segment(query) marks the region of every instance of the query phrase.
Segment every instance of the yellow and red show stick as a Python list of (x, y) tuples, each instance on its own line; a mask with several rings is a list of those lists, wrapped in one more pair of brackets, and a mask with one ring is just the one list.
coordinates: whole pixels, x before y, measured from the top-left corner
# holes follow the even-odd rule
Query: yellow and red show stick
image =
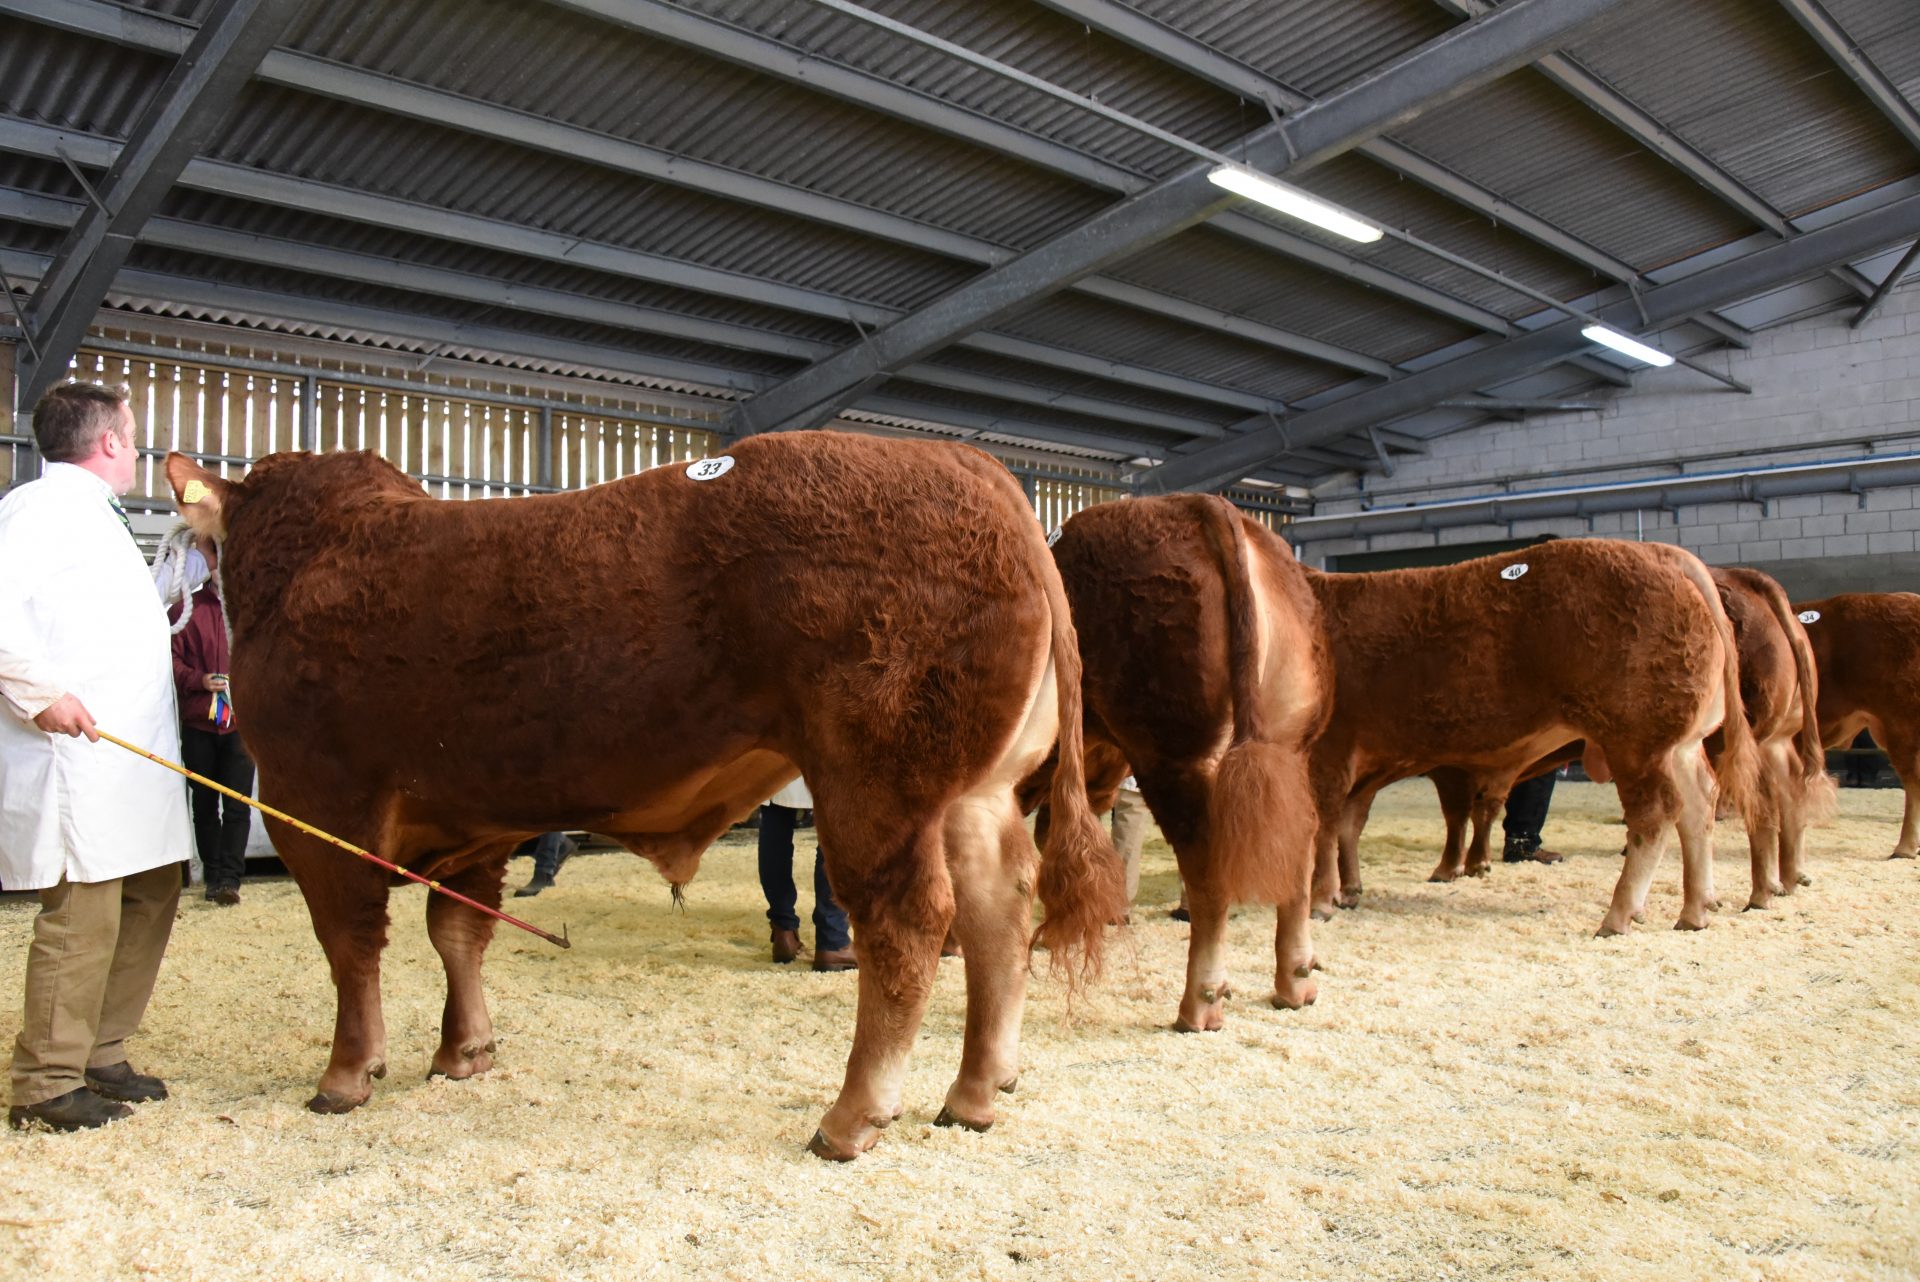
[(520, 919), (487, 906), (436, 881), (426, 878), (278, 810), (96, 727), (99, 737), (198, 783), (208, 787), (367, 861), (462, 903), (498, 920), (520, 928), (563, 948), (570, 948), (570, 940), (564, 934), (557, 936)]

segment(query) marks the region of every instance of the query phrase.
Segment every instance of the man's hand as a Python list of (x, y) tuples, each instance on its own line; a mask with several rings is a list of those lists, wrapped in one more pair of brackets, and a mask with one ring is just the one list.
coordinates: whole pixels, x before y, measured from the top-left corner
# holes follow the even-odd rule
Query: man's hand
[(208, 673), (202, 676), (202, 687), (209, 692), (218, 692), (230, 689), (229, 680), (225, 675)]
[(79, 699), (68, 692), (35, 717), (34, 723), (48, 734), (63, 734), (77, 737), (84, 735), (89, 741), (98, 742), (99, 738), (93, 717)]

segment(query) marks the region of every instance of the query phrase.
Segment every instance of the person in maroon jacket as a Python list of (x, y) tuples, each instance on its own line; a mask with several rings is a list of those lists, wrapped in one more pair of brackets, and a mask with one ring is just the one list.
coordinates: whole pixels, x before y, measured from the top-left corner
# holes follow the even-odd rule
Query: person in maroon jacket
[[(193, 592), (191, 616), (173, 638), (173, 666), (182, 726), (182, 756), (186, 767), (243, 794), (250, 794), (255, 770), (237, 734), (227, 675), (229, 640), (215, 578), (210, 578)], [(196, 847), (204, 872), (207, 900), (226, 907), (238, 904), (250, 823), (250, 808), (201, 784), (191, 782), (191, 806)], [(200, 540), (199, 549), (211, 569), (217, 565), (217, 549), (211, 540)], [(176, 604), (169, 613), (177, 624), (182, 608)]]

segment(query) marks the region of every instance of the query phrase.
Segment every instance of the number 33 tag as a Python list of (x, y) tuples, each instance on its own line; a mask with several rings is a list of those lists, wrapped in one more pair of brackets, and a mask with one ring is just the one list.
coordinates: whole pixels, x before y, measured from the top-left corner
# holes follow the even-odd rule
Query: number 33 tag
[(686, 476), (695, 481), (708, 481), (716, 479), (731, 470), (735, 461), (731, 456), (722, 455), (716, 457), (695, 461), (686, 468)]

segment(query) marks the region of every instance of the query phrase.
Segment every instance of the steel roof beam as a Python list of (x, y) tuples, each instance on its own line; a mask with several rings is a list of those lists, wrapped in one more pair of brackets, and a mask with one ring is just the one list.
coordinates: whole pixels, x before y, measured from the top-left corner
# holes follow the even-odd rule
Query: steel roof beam
[(1819, 0), (1780, 0), (1828, 57), (1839, 65), (1912, 147), (1920, 151), (1920, 113), (1859, 46)]
[(1916, 241), (1893, 267), (1848, 324), (1850, 328), (1857, 329), (1868, 321), (1887, 297), (1900, 283), (1920, 256), (1920, 241)]
[[(588, 343), (528, 334), (499, 326), (454, 321), (288, 293), (212, 283), (195, 278), (138, 269), (122, 269), (111, 292), (219, 311), (252, 312), (297, 322), (371, 331), (451, 348), (467, 347), (658, 381), (750, 391), (767, 380), (735, 370)], [(0, 249), (0, 269), (17, 278), (38, 279), (47, 268), (47, 256)]]
[(307, 0), (217, 0), (136, 122), (129, 138), (62, 243), (24, 311), (24, 321), (34, 340), (18, 374), (19, 406), (25, 410), (65, 375), (68, 362), (133, 246), (139, 232), (193, 156), (223, 120), (262, 59)]
[[(836, 405), (864, 379), (911, 362), (1051, 292), (1067, 286), (1229, 207), (1234, 200), (1206, 180), (1212, 165), (1201, 162), (1124, 200), (1011, 262), (988, 271), (863, 342), (813, 366), (737, 409), (735, 420), (742, 434), (784, 428)], [(1248, 163), (1269, 173), (1295, 172), (1330, 158), (1433, 105), (1457, 97), (1552, 48), (1585, 23), (1614, 7), (1618, 0), (1514, 0), (1486, 18), (1456, 30), (1291, 117), (1258, 130), (1243, 142)]]
[[(1436, 401), (1497, 383), (1586, 347), (1579, 319), (1569, 319), (1288, 419), (1278, 429), (1262, 418), (1245, 421), (1246, 434), (1184, 456), (1142, 479), (1156, 491), (1218, 488), (1289, 452), (1428, 408)], [(1797, 281), (1920, 234), (1920, 195), (1910, 195), (1746, 254), (1643, 292), (1638, 302), (1626, 297), (1595, 309), (1604, 323), (1645, 331)]]
[(1434, 404), (1440, 408), (1492, 411), (1541, 412), (1567, 412), (1602, 411), (1607, 407), (1601, 402), (1484, 396), (1442, 399)]
[[(905, 314), (899, 309), (860, 301), (523, 226), (217, 161), (198, 159), (188, 165), (179, 185), (267, 204), (303, 210), (704, 293), (748, 301), (873, 328)], [(962, 340), (962, 346), (1115, 382), (1255, 412), (1287, 412), (1284, 402), (1200, 380), (1005, 335), (981, 333)], [(104, 169), (118, 152), (118, 144), (94, 135), (61, 130), (29, 121), (0, 117), (0, 150), (52, 158), (64, 152), (79, 164)], [(16, 193), (12, 201), (0, 195), (26, 221), (51, 221), (24, 212), (27, 203), (53, 200)], [(731, 346), (755, 347), (753, 343), (715, 339)], [(673, 314), (647, 308), (655, 318)]]

